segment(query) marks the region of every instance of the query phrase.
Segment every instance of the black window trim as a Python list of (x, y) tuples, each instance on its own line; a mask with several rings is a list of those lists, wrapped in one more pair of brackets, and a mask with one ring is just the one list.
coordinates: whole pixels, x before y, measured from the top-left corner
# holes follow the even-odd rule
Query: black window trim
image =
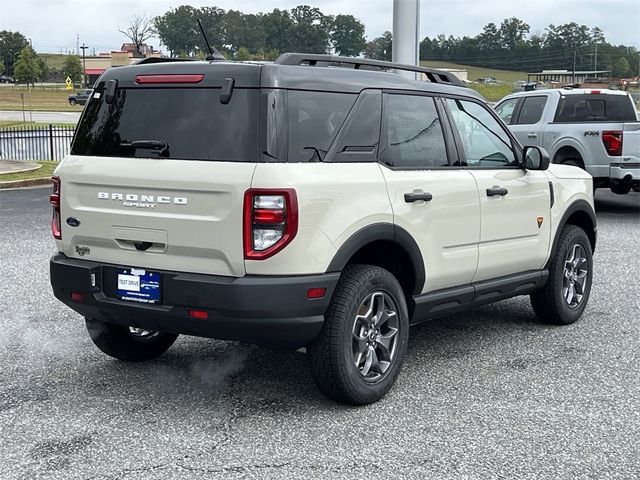
[[(568, 94), (566, 95), (560, 92), (560, 97), (556, 106), (553, 118), (550, 124), (584, 124), (588, 123), (601, 124), (615, 124), (632, 122), (637, 120), (603, 120), (587, 119), (583, 121), (570, 120), (562, 121), (557, 120), (561, 102), (565, 99), (573, 95), (591, 95), (586, 93)], [(614, 95), (608, 94), (602, 94), (602, 96), (612, 96)]]
[[(458, 160), (458, 153), (455, 147), (455, 141), (446, 117), (444, 113), (444, 108), (440, 99), (440, 94), (435, 92), (427, 92), (411, 90), (391, 89), (382, 89), (382, 113), (380, 139), (380, 146), (378, 152), (378, 163), (386, 168), (395, 171), (416, 171), (449, 170), (461, 167), (455, 164)], [(392, 165), (385, 159), (389, 149), (388, 138), (388, 101), (389, 95), (397, 95), (429, 97), (433, 99), (435, 104), (437, 114), (439, 118), (447, 155), (447, 166), (430, 166), (426, 165), (421, 167), (411, 166), (396, 166)]]
[(462, 164), (460, 168), (478, 170), (521, 170), (525, 169), (522, 160), (522, 148), (516, 138), (508, 128), (503, 128), (504, 123), (497, 114), (494, 109), (490, 108), (486, 103), (476, 98), (452, 94), (443, 94), (441, 99), (445, 100), (449, 99), (473, 102), (477, 104), (489, 112), (499, 124), (510, 140), (512, 151), (513, 149), (516, 165), (503, 165), (498, 167), (494, 166), (475, 166), (467, 164), (466, 157), (462, 141), (456, 128), (454, 128), (454, 122), (453, 115), (447, 103), (443, 101), (443, 105), (446, 111), (449, 122), (453, 130), (456, 142), (458, 153)]

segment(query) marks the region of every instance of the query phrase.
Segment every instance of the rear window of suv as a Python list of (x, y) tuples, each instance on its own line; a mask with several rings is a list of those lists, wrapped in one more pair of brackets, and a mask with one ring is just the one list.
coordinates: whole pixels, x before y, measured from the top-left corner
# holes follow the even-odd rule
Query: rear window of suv
[(555, 116), (555, 122), (596, 122), (600, 121), (605, 122), (619, 122), (636, 121), (636, 114), (632, 103), (627, 95), (587, 94), (572, 94), (563, 96), (560, 101)]
[(116, 95), (111, 105), (104, 102), (104, 92), (98, 89), (86, 107), (75, 136), (71, 151), (73, 155), (117, 157), (168, 158), (176, 159), (251, 162), (256, 161), (258, 148), (259, 90), (236, 88), (230, 101), (227, 105), (220, 103), (220, 88), (125, 88), (116, 90)]

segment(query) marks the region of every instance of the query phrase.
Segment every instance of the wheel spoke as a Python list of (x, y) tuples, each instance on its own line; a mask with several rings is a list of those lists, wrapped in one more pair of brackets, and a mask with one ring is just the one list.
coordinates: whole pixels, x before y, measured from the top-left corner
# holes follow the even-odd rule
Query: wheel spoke
[(383, 360), (389, 361), (391, 357), (391, 343), (397, 332), (397, 329), (393, 328), (387, 333), (383, 335), (379, 335), (377, 339), (377, 346), (379, 349)]
[(574, 284), (570, 284), (567, 290), (566, 299), (568, 304), (571, 305), (573, 301), (575, 293), (575, 289), (573, 285)]
[[(373, 363), (373, 359), (374, 351), (372, 348), (368, 348), (366, 352), (366, 355), (364, 364), (361, 370), (361, 372), (365, 377), (369, 373), (372, 367)], [(377, 363), (377, 358), (376, 361)]]
[(577, 290), (580, 295), (584, 294), (585, 287), (587, 276), (587, 272), (586, 270), (581, 272), (576, 275), (575, 282), (575, 287), (577, 287)]

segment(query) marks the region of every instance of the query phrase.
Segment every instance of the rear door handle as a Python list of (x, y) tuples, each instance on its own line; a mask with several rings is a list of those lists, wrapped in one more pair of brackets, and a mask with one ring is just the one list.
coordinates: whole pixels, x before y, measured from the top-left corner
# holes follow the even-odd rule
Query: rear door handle
[(404, 193), (404, 199), (406, 203), (412, 203), (418, 201), (431, 201), (434, 196), (430, 193), (416, 191), (418, 192)]
[(486, 189), (486, 193), (488, 197), (499, 196), (504, 196), (508, 194), (508, 189), (497, 186), (494, 186), (491, 188)]
[(535, 133), (530, 133), (526, 136), (529, 138), (537, 138), (537, 134)]

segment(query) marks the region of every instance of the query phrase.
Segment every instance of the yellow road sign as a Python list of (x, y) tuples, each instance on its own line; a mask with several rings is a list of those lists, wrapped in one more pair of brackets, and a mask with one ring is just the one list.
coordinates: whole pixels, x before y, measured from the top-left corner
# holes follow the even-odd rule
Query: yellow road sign
[(66, 90), (72, 90), (73, 88), (73, 84), (72, 79), (68, 76), (65, 81), (66, 85)]

